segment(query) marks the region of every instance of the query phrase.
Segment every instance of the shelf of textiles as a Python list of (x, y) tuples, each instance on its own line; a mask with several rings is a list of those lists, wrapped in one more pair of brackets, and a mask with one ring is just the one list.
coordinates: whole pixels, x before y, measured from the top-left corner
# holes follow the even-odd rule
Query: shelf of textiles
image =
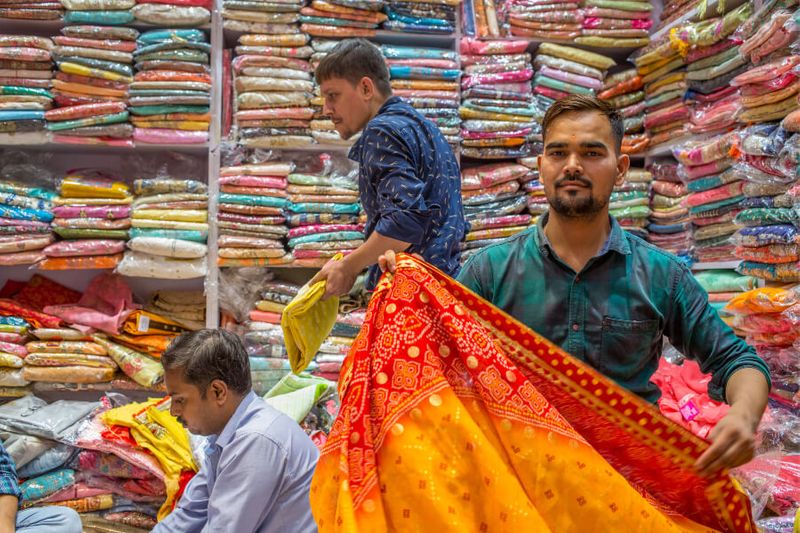
[(646, 112), (644, 124), (649, 140), (649, 156), (668, 155), (681, 141), (698, 140), (723, 133), (741, 125), (779, 120), (797, 107), (792, 74), (788, 74), (793, 60), (770, 61), (792, 57), (797, 35), (794, 8), (786, 9), (781, 3), (769, 2), (756, 11), (751, 1), (736, 7), (727, 4), (728, 13), (699, 23), (689, 23), (674, 29), (672, 38), (656, 41), (633, 59), (644, 84)]
[[(175, 176), (204, 176), (207, 166), (205, 158), (178, 153), (165, 153), (158, 156), (131, 154), (123, 156), (93, 154), (83, 159), (67, 154), (30, 154), (8, 151), (3, 153), (3, 164), (0, 171), (0, 264), (5, 268), (18, 266), (45, 271), (114, 270), (120, 274), (134, 278), (152, 278), (193, 281), (201, 286), (207, 274), (208, 191), (205, 183), (191, 179), (180, 179)], [(69, 172), (63, 169), (89, 160), (93, 166)]]
[(461, 159), (508, 159), (531, 156), (541, 153), (541, 121), (547, 108), (555, 101), (570, 94), (596, 95), (608, 101), (622, 113), (625, 123), (624, 152), (637, 159), (643, 156), (646, 143), (642, 142), (644, 111), (644, 93), (641, 89), (641, 80), (635, 71), (602, 54), (556, 43), (532, 43), (522, 40), (478, 40), (465, 38), (460, 41), (460, 57), (462, 66), (460, 115), (462, 120)]
[(138, 296), (122, 276), (111, 273), (101, 273), (91, 278), (84, 291), (75, 290), (45, 275), (36, 274), (24, 281), (6, 280), (0, 292), (0, 331), (3, 341), (0, 345), (0, 395), (7, 397), (20, 396), (31, 391), (40, 394), (53, 392), (125, 390), (163, 392), (163, 369), (158, 360), (170, 341), (180, 333), (205, 327), (205, 297), (202, 290), (185, 291), (168, 289), (142, 291)]
[[(250, 148), (309, 148), (319, 145), (334, 147), (344, 152), (359, 136), (343, 141), (329, 119), (323, 113), (324, 100), (312, 73), (321, 60), (347, 34), (340, 32), (332, 35), (302, 32), (299, 20), (292, 24), (271, 24), (272, 30), (295, 31), (299, 33), (264, 33), (256, 34), (225, 31), (228, 44), (234, 46), (231, 73), (226, 73), (225, 86), (232, 85), (234, 94), (231, 105), (233, 122), (229, 137)], [(454, 37), (434, 39), (382, 32), (369, 37), (383, 50), (390, 70), (392, 88), (395, 94), (406, 99), (425, 116), (436, 123), (455, 149), (459, 141), (458, 90), (459, 66)], [(333, 4), (319, 1), (319, 7), (332, 8)]]
[(211, 121), (211, 49), (206, 32), (196, 29), (154, 29), (143, 31), (121, 26), (66, 25), (53, 37), (5, 34), (0, 36), (0, 145), (44, 145), (45, 149), (60, 144), (84, 147), (96, 146), (126, 148), (141, 146), (197, 145), (196, 150), (207, 150)]
[(273, 39), (282, 40), (288, 44), (301, 35), (318, 39), (340, 39), (358, 37), (380, 40), (391, 39), (397, 44), (439, 45), (446, 46), (453, 41), (453, 35), (458, 29), (458, 1), (444, 0), (429, 0), (425, 2), (344, 0), (296, 0), (268, 6), (255, 5), (237, 0), (222, 0), (222, 11), (223, 27), (227, 35), (237, 37), (242, 34), (270, 35)]
[(580, 45), (597, 49), (615, 49), (632, 50), (649, 44), (649, 30), (652, 26), (651, 15), (653, 8), (651, 2), (634, 0), (624, 1), (600, 0), (573, 0), (554, 2), (549, 0), (496, 2), (492, 0), (467, 0), (463, 2), (464, 18), (464, 35), (483, 39), (518, 38), (543, 42), (555, 42)]
[(319, 268), (337, 253), (348, 254), (363, 243), (365, 217), (358, 198), (357, 166), (342, 153), (314, 152), (274, 152), (269, 159), (263, 158), (260, 150), (250, 151), (239, 148), (224, 155), (226, 160), (238, 163), (225, 166), (220, 171), (220, 190), (217, 222), (219, 267), (287, 266)]
[(35, 0), (31, 2), (19, 0), (9, 0), (0, 7), (0, 23), (7, 25), (17, 25), (20, 29), (55, 28), (70, 24), (79, 25), (157, 27), (186, 28), (209, 27), (211, 20), (212, 0), (173, 1), (169, 0)]

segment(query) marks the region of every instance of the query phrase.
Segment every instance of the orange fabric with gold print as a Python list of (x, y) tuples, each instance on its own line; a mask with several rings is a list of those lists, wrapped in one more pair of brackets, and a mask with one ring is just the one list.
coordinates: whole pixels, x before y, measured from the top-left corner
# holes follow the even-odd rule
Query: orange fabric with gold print
[(724, 473), (707, 480), (698, 476), (692, 466), (709, 444), (665, 418), (653, 407), (552, 344), (434, 268), (406, 255), (400, 255), (396, 274), (384, 276), (372, 297), (363, 328), (343, 366), (340, 383), (341, 409), (321, 455), (312, 484), (311, 504), (320, 532), (543, 531), (755, 531), (747, 499)]

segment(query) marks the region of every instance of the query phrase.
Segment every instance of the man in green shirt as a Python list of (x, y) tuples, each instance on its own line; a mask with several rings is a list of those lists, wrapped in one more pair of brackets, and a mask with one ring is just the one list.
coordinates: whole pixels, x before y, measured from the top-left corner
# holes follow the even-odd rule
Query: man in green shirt
[[(743, 464), (753, 458), (756, 429), (766, 406), (770, 384), (768, 366), (719, 317), (690, 271), (670, 254), (622, 230), (609, 213), (608, 203), (614, 187), (622, 184), (630, 163), (628, 156), (620, 153), (624, 128), (619, 114), (607, 104), (592, 97), (572, 96), (552, 104), (543, 119), (544, 153), (539, 158), (539, 174), (551, 209), (533, 227), (506, 240), (480, 250), (464, 266), (456, 280), (562, 348), (650, 402), (656, 402), (662, 393), (649, 379), (657, 368), (664, 336), (686, 356), (699, 362), (703, 371), (714, 375), (708, 389), (711, 397), (731, 404), (731, 409), (710, 434), (712, 445), (695, 466), (704, 475)], [(381, 268), (394, 270), (394, 253), (387, 252), (380, 260)]]

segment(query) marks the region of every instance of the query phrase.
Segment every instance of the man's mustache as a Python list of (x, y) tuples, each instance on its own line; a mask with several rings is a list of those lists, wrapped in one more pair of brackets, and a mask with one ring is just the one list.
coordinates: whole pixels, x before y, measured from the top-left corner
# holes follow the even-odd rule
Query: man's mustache
[(578, 175), (569, 175), (559, 179), (555, 182), (555, 186), (559, 187), (576, 183), (589, 188), (593, 187), (591, 181), (582, 176)]

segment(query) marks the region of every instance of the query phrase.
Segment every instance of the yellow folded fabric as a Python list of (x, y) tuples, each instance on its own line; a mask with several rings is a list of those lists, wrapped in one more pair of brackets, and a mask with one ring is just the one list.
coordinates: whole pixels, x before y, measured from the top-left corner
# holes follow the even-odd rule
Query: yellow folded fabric
[[(326, 281), (320, 281), (311, 285), (307, 284), (302, 287), (297, 295), (286, 307), (281, 318), (281, 325), (284, 336), (285, 345), (293, 372), (298, 373), (307, 367), (334, 326), (338, 315), (339, 297), (331, 297), (325, 300), (321, 299), (325, 295)], [(344, 254), (337, 254), (332, 260), (340, 260)]]
[(261, 311), (270, 312), (282, 313), (286, 309), (286, 305), (281, 303), (264, 300), (259, 300), (256, 304), (257, 309)]

